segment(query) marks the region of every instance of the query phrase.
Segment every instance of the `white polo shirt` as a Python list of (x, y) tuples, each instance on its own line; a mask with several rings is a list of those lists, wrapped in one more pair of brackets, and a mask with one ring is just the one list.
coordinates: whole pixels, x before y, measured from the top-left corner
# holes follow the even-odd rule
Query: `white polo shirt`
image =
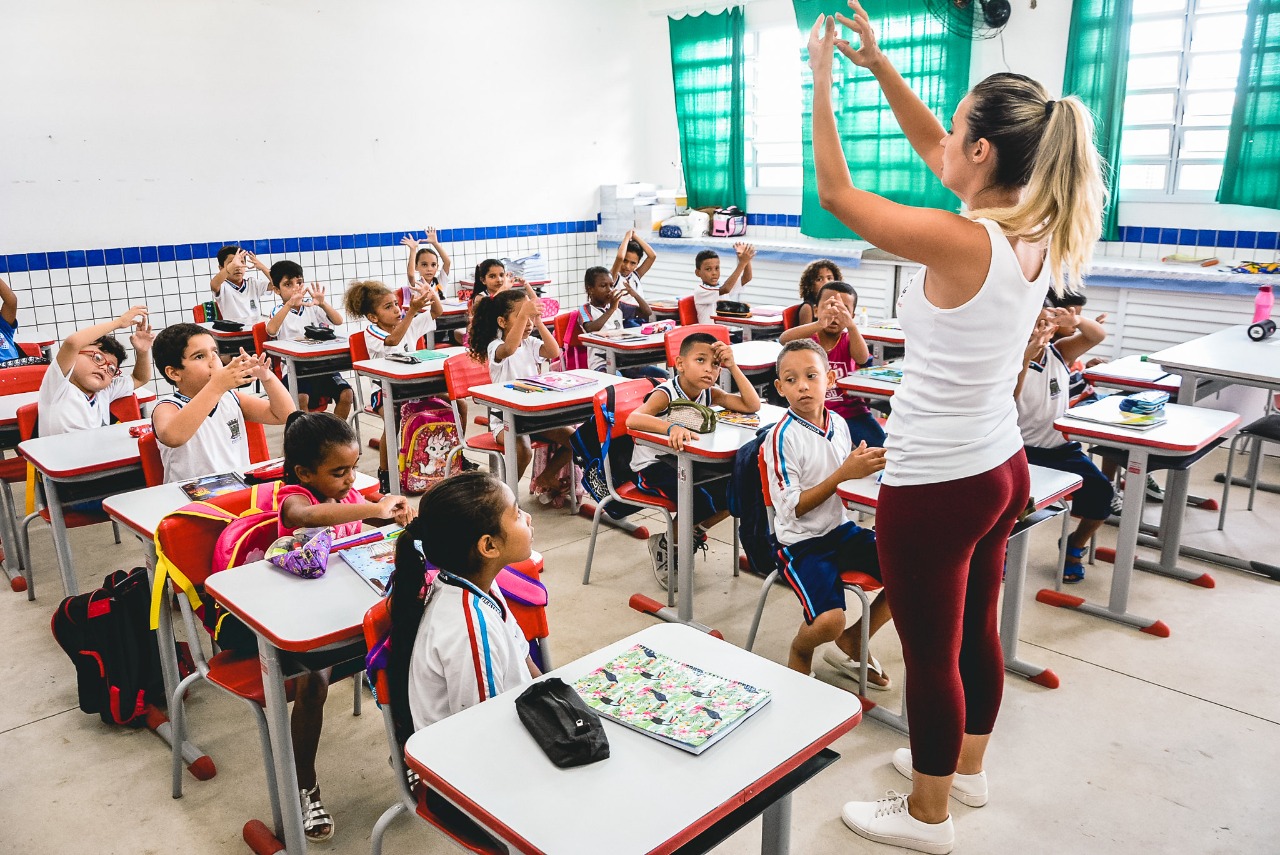
[(767, 485), (774, 509), (774, 534), (780, 545), (791, 545), (829, 533), (847, 520), (844, 504), (834, 493), (822, 503), (801, 517), (797, 517), (796, 510), (802, 492), (816, 486), (831, 475), (847, 458), (853, 446), (845, 419), (823, 408), (824, 425), (815, 425), (789, 410), (768, 434), (761, 448), (766, 460), (769, 480)]
[(409, 703), (415, 730), (420, 729), (509, 689), (533, 681), (525, 659), (529, 656), (529, 647), (523, 633), (495, 584), (487, 594), (465, 579), (441, 572), (428, 590), (427, 603), (415, 640), (409, 670)]
[(246, 272), (240, 286), (236, 285), (229, 280), (224, 280), (215, 301), (222, 316), (226, 320), (240, 322), (249, 327), (263, 319), (264, 311), (264, 298), (270, 290), (270, 281), (255, 269)]
[(134, 383), (131, 375), (123, 374), (113, 379), (106, 389), (94, 395), (88, 395), (69, 380), (70, 372), (64, 375), (55, 360), (48, 368), (42, 380), (37, 399), (39, 415), (39, 434), (44, 437), (106, 426), (110, 423), (110, 405), (114, 400), (134, 394)]
[(371, 358), (383, 358), (389, 353), (413, 353), (419, 349), (418, 344), (419, 339), (435, 330), (435, 321), (431, 316), (430, 311), (426, 310), (417, 314), (411, 321), (405, 334), (397, 345), (386, 346), (385, 340), (390, 333), (373, 324), (369, 324), (365, 332), (365, 343)]
[[(638, 295), (644, 297), (642, 281), (634, 270), (629, 274), (625, 276), (618, 274), (614, 285), (615, 289), (619, 289), (628, 284), (633, 291)], [(627, 302), (631, 302), (629, 297), (623, 297)]]
[[(530, 336), (523, 341), (513, 354), (500, 362), (496, 358), (496, 352), (503, 342), (502, 338), (495, 338), (488, 344), (487, 353), (491, 382), (501, 384), (507, 384), (519, 379), (537, 376), (544, 361), (541, 356), (542, 338)], [(490, 411), (489, 423), (490, 431), (496, 436), (504, 427), (502, 417)]]
[(1070, 372), (1065, 362), (1054, 346), (1050, 343), (1042, 356), (1043, 363), (1032, 362), (1028, 365), (1019, 397), (1016, 402), (1018, 425), (1025, 445), (1046, 448), (1053, 448), (1065, 445), (1067, 441), (1063, 434), (1053, 427), (1053, 422), (1065, 413), (1069, 404)]
[[(195, 434), (181, 446), (169, 447), (157, 438), (167, 483), (187, 480), (213, 474), (245, 472), (250, 464), (245, 422), (237, 393), (228, 390), (219, 400), (214, 410), (209, 413)], [(165, 406), (184, 407), (192, 400), (176, 391), (158, 399), (153, 408), (153, 415)]]
[(708, 286), (698, 280), (694, 293), (698, 324), (709, 324), (714, 323), (712, 317), (715, 313), (717, 302), (722, 300), (739, 301), (744, 288), (740, 281), (729, 293), (721, 294), (718, 286)]
[[(305, 304), (287, 312), (275, 337), (278, 341), (286, 341), (299, 340), (305, 338), (305, 326), (330, 325), (328, 317), (324, 310), (320, 306), (313, 304)], [(283, 304), (277, 304), (272, 312), (272, 316), (281, 309)]]

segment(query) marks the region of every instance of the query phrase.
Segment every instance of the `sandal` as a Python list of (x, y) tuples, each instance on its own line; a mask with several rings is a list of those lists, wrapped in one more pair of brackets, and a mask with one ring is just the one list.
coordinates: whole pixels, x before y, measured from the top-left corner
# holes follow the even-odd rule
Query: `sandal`
[(323, 842), (333, 838), (335, 828), (333, 818), (327, 811), (320, 800), (318, 784), (310, 789), (299, 789), (303, 818), (303, 826), (305, 835), (308, 841), (315, 842)]
[(1073, 547), (1068, 544), (1063, 569), (1063, 582), (1069, 584), (1080, 583), (1085, 577), (1085, 569), (1082, 562), (1086, 552), (1086, 547)]
[[(862, 663), (847, 655), (837, 647), (824, 650), (823, 659), (837, 671), (855, 682), (859, 682)], [(882, 666), (874, 656), (867, 655), (867, 669), (868, 675), (867, 688), (874, 690), (887, 690), (892, 687), (892, 681), (884, 673)], [(883, 685), (870, 679), (872, 674), (886, 679)]]

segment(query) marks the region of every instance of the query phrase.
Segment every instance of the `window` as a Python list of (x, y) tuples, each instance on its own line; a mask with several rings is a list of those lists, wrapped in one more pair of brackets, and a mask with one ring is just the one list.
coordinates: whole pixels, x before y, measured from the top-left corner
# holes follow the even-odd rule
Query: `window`
[(1119, 185), (1123, 198), (1134, 201), (1213, 201), (1220, 181), (1236, 87), (1246, 15), (1246, 0), (1135, 0), (1121, 141)]
[(745, 156), (746, 186), (751, 190), (761, 189), (798, 191), (802, 187), (801, 96), (801, 44), (797, 28), (792, 25), (747, 32), (744, 44), (745, 120)]

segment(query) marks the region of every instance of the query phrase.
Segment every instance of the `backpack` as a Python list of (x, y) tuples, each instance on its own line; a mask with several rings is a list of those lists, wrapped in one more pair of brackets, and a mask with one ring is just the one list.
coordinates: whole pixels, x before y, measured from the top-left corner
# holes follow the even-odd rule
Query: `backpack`
[[(634, 443), (629, 436), (611, 437), (612, 429), (615, 422), (616, 400), (613, 385), (605, 389), (606, 401), (602, 413), (609, 427), (604, 444), (600, 443), (594, 414), (575, 431), (570, 442), (575, 462), (582, 470), (581, 482), (587, 493), (614, 519), (620, 519), (641, 510), (640, 506), (614, 501), (607, 501), (609, 493), (604, 467), (606, 455), (617, 484), (634, 480), (635, 474), (629, 466)], [(659, 381), (646, 377), (656, 387)]]
[(62, 600), (50, 621), (54, 638), (76, 667), (78, 701), (82, 712), (99, 715), (108, 724), (141, 724), (145, 721), (147, 704), (163, 704), (164, 692), (155, 630), (148, 628), (149, 585), (146, 569), (140, 567), (127, 571), (118, 571), (106, 577), (101, 588)]
[(747, 218), (745, 213), (735, 205), (728, 208), (716, 209), (711, 220), (711, 236), (731, 237), (745, 235), (747, 230)]
[(460, 455), (454, 455), (451, 463), (450, 455), (460, 444), (459, 430), (452, 410), (447, 402), (435, 397), (417, 401), (406, 402), (401, 409), (399, 464), (401, 472), (401, 488), (404, 493), (414, 495), (423, 493), (440, 481), (463, 470)]
[(728, 493), (729, 511), (738, 522), (740, 542), (752, 573), (765, 577), (777, 569), (774, 539), (769, 527), (768, 511), (763, 499), (764, 490), (759, 471), (759, 455), (772, 425), (758, 429), (755, 437), (740, 447), (736, 454), (730, 478)]

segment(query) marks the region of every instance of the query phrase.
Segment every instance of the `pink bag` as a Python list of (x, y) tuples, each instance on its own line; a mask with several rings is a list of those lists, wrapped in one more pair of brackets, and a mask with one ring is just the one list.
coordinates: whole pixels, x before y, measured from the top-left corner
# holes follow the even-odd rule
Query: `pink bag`
[(414, 495), (424, 493), (432, 486), (445, 478), (462, 472), (461, 455), (452, 453), (460, 446), (460, 433), (450, 406), (439, 398), (429, 398), (424, 400), (407, 402), (401, 409), (401, 422), (399, 452), (402, 492)]
[(583, 495), (582, 480), (582, 469), (571, 461), (560, 471), (560, 490), (550, 495), (537, 487), (536, 481), (546, 469), (554, 450), (546, 445), (534, 449), (531, 471), (530, 490), (533, 496), (550, 496), (543, 503), (558, 508), (564, 508), (568, 495), (568, 490), (573, 488), (577, 503), (581, 503)]

